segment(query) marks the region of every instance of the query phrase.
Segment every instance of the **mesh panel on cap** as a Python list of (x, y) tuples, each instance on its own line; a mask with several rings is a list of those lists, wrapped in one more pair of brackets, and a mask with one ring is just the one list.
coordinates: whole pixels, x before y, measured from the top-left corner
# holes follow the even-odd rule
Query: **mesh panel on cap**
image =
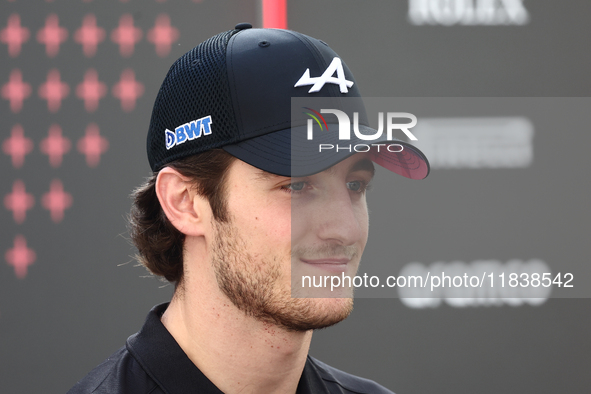
[[(148, 135), (147, 145), (149, 162), (153, 171), (158, 170), (167, 163), (180, 158), (196, 154), (234, 142), (238, 139), (238, 131), (233, 111), (226, 66), (226, 49), (229, 39), (239, 30), (231, 30), (217, 35), (205, 41), (178, 59), (171, 67), (160, 89), (155, 102)], [(167, 150), (165, 143), (165, 129), (174, 131), (176, 127), (210, 115), (212, 116), (211, 134), (192, 140), (188, 140)]]

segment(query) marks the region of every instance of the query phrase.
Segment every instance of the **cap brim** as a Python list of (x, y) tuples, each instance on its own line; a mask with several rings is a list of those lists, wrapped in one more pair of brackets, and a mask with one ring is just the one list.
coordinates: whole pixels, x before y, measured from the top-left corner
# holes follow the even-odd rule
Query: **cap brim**
[[(306, 138), (306, 125), (282, 130), (260, 136), (235, 144), (223, 146), (224, 150), (243, 161), (265, 171), (278, 175), (290, 177), (298, 177), (312, 175), (328, 169), (343, 160), (357, 153), (368, 151), (372, 161), (389, 170), (410, 179), (424, 179), (429, 174), (430, 168), (427, 158), (419, 149), (407, 142), (398, 140), (387, 140), (386, 136), (369, 141), (359, 139), (352, 133), (352, 138), (346, 141), (336, 140), (334, 133), (325, 131), (317, 133), (312, 141)], [(370, 135), (377, 133), (374, 129), (360, 125), (359, 132)], [(328, 128), (338, 129), (338, 125), (329, 125)]]

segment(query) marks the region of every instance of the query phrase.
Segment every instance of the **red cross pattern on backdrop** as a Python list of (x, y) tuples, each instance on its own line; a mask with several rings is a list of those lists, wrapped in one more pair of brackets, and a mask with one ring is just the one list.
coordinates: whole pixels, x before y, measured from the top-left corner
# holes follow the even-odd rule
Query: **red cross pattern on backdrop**
[(60, 45), (68, 38), (68, 31), (59, 25), (59, 18), (55, 13), (47, 16), (44, 27), (37, 32), (37, 41), (45, 45), (46, 53), (48, 57), (55, 57), (59, 53)]
[(21, 26), (20, 15), (14, 14), (9, 17), (8, 22), (6, 27), (0, 31), (0, 41), (3, 43), (8, 45), (8, 50), (9, 56), (13, 57), (17, 57), (20, 53), (21, 47), (29, 38), (30, 34), (29, 29)]
[[(76, 196), (60, 174), (66, 155), (82, 155), (87, 168), (98, 168), (109, 150), (109, 138), (101, 129), (101, 119), (95, 115), (106, 100), (114, 100), (122, 113), (133, 113), (145, 91), (145, 85), (138, 77), (132, 63), (114, 73), (92, 63), (96, 59), (100, 59), (102, 47), (113, 46), (122, 60), (132, 60), (138, 44), (144, 42), (152, 48), (154, 56), (162, 59), (170, 55), (172, 46), (180, 39), (181, 34), (167, 13), (157, 13), (151, 20), (151, 26), (141, 26), (132, 13), (124, 12), (112, 15), (111, 20), (101, 20), (92, 10), (92, 0), (78, 0), (89, 5), (75, 22), (70, 15), (62, 15), (50, 7), (58, 1), (47, 0), (49, 12), (42, 17), (32, 18), (32, 11), (26, 11), (23, 0), (8, 0), (9, 3), (23, 3), (22, 12), (6, 12), (0, 19), (0, 49), (7, 71), (0, 75), (0, 102), (12, 115), (2, 120), (3, 130), (0, 136), (0, 155), (5, 155), (13, 169), (11, 180), (3, 186), (0, 202), (14, 223), (16, 230), (8, 248), (0, 251), (0, 256), (13, 271), (16, 278), (23, 279), (31, 274), (31, 265), (44, 260), (34, 249), (42, 240), (28, 239), (22, 225), (39, 219), (30, 212), (43, 211), (53, 226), (68, 223), (68, 212), (76, 203)], [(39, 185), (27, 180), (27, 169), (44, 161), (56, 176)], [(72, 114), (66, 112), (73, 99), (82, 103), (84, 112), (75, 116), (86, 116), (86, 126), (74, 131), (67, 120)], [(33, 116), (28, 107), (44, 108), (48, 117), (48, 123), (42, 128), (27, 127), (26, 117)], [(26, 64), (22, 54), (36, 52), (49, 61), (36, 63), (35, 75)], [(64, 68), (65, 62), (84, 68), (80, 74)], [(72, 44), (79, 49), (80, 60), (72, 56)], [(154, 0), (164, 4), (167, 0)]]
[(98, 79), (98, 72), (94, 69), (90, 69), (85, 72), (84, 79), (77, 87), (76, 92), (77, 97), (83, 100), (87, 112), (93, 112), (97, 110), (99, 104), (99, 100), (105, 96), (107, 92), (107, 88), (105, 84)]
[(27, 246), (27, 242), (23, 235), (17, 235), (14, 240), (13, 247), (6, 252), (5, 255), (6, 262), (10, 265), (14, 267), (14, 271), (17, 278), (23, 279), (27, 276), (28, 266), (34, 263), (37, 257), (35, 252)]
[(92, 57), (96, 54), (98, 45), (100, 43), (104, 40), (106, 35), (105, 30), (97, 25), (96, 17), (92, 14), (89, 14), (84, 17), (81, 27), (76, 32), (74, 37), (76, 42), (82, 45), (84, 54), (87, 57)]
[[(122, 114), (133, 114), (146, 89), (132, 62), (141, 44), (143, 49), (151, 48), (156, 59), (169, 57), (174, 44), (180, 40), (181, 33), (167, 12), (157, 12), (151, 17), (144, 15), (140, 20), (126, 9), (117, 14), (114, 4), (108, 20), (92, 12), (96, 0), (77, 0), (86, 7), (77, 17), (70, 9), (62, 15), (58, 10), (65, 8), (58, 0), (45, 0), (45, 6), (30, 10), (24, 0), (5, 0), (16, 7), (0, 16), (0, 54), (4, 67), (0, 77), (0, 105), (5, 105), (9, 115), (2, 120), (3, 130), (0, 136), (0, 150), (12, 167), (11, 179), (2, 186), (0, 199), (15, 227), (13, 238), (0, 254), (18, 279), (25, 279), (32, 271), (31, 264), (47, 261), (34, 250), (43, 241), (27, 237), (25, 223), (38, 220), (37, 212), (43, 212), (51, 226), (67, 225), (70, 211), (76, 204), (75, 188), (68, 184), (60, 174), (68, 155), (82, 155), (86, 164), (80, 171), (85, 171), (99, 167), (109, 151), (110, 144), (108, 135), (100, 128), (105, 119), (99, 117), (101, 106), (116, 103)], [(287, 28), (286, 0), (260, 0), (263, 27)], [(28, 179), (26, 170), (36, 165), (46, 165), (53, 175), (39, 184)], [(115, 70), (109, 57), (109, 68), (100, 66), (101, 55), (117, 53), (124, 66)], [(76, 119), (82, 119), (86, 125), (75, 129), (71, 124), (72, 113), (69, 107), (75, 101), (81, 104), (82, 113), (75, 113)], [(28, 126), (26, 119), (37, 118), (41, 108), (48, 121), (41, 127)], [(22, 56), (33, 53), (47, 60), (31, 66)], [(165, 10), (168, 0), (152, 0)], [(133, 0), (119, 0), (120, 5), (130, 4)], [(200, 3), (205, 0), (187, 0), (188, 3)], [(47, 10), (45, 15), (37, 16), (43, 8)], [(168, 65), (175, 59), (165, 59)], [(104, 130), (109, 130), (108, 124), (103, 124)]]

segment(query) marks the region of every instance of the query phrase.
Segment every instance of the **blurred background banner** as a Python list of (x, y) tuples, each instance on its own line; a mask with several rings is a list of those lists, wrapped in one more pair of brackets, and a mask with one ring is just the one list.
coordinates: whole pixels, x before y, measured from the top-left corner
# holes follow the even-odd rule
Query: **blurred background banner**
[[(137, 332), (152, 305), (169, 300), (173, 289), (136, 266), (126, 230), (129, 195), (150, 173), (144, 146), (155, 93), (173, 61), (202, 41), (241, 22), (296, 30), (327, 42), (347, 63), (365, 97), (461, 98), (467, 108), (474, 97), (489, 101), (491, 109), (479, 111), (479, 138), (474, 139), (474, 114), (467, 109), (451, 117), (433, 106), (417, 131), (418, 143), (432, 161), (432, 172), (424, 182), (398, 178), (376, 184), (374, 193), (387, 193), (391, 199), (370, 201), (370, 242), (387, 242), (395, 253), (395, 273), (419, 270), (532, 264), (538, 260), (552, 268), (566, 266), (587, 267), (591, 231), (589, 133), (591, 52), (589, 48), (591, 3), (583, 0), (369, 0), (365, 1), (195, 0), (1, 0), (0, 9), (0, 160), (3, 170), (0, 185), (0, 376), (3, 393), (64, 392)], [(415, 302), (402, 299), (359, 299), (351, 317), (335, 327), (315, 333), (310, 354), (340, 369), (375, 380), (398, 393), (556, 393), (586, 393), (591, 385), (590, 299), (548, 299), (543, 302), (462, 303), (455, 298)], [(584, 298), (591, 284), (574, 276), (573, 284)], [(559, 105), (560, 111), (546, 105), (520, 106), (518, 98)], [(380, 221), (398, 222), (392, 231), (381, 231)]]

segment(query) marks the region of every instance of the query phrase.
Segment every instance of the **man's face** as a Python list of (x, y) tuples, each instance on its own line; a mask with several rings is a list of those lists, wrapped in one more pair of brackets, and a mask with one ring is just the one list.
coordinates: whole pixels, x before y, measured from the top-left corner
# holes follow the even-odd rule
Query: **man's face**
[[(302, 331), (330, 326), (346, 318), (352, 310), (352, 289), (339, 289), (335, 298), (292, 298), (292, 282), (299, 283), (301, 275), (355, 275), (368, 236), (368, 214), (365, 195), (365, 190), (373, 175), (373, 165), (365, 154), (356, 154), (325, 171), (308, 177), (288, 178), (268, 174), (237, 159), (229, 170), (227, 182), (227, 207), (230, 219), (228, 223), (214, 222), (215, 235), (212, 247), (212, 263), (220, 289), (239, 309), (260, 320), (294, 330)], [(311, 291), (294, 286), (294, 297), (335, 297), (335, 293), (325, 289)]]

